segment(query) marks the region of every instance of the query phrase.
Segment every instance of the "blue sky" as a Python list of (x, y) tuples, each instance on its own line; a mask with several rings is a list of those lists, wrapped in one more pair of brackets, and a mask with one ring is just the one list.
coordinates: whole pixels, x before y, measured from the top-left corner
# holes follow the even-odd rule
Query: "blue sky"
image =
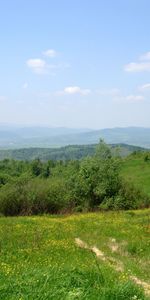
[(35, 124), (54, 126), (100, 128), (123, 126), (141, 126), (150, 127), (150, 37), (149, 33), (150, 23), (149, 13), (150, 9), (150, 0), (55, 0), (0, 0), (0, 123)]

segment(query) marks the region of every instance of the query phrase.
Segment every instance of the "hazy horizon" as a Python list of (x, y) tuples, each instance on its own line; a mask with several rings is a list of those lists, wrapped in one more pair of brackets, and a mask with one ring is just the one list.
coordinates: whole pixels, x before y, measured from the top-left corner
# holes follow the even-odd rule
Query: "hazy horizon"
[(75, 126), (77, 127), (69, 126), (54, 126), (50, 124), (31, 123), (26, 124), (24, 123), (18, 123), (0, 122), (0, 131), (2, 127), (6, 127), (29, 128), (31, 127), (36, 128), (51, 128), (49, 129), (55, 128), (53, 129), (61, 128), (72, 129), (81, 130), (85, 131), (84, 130), (88, 131), (87, 130), (91, 131), (90, 130), (96, 131), (95, 130), (115, 129), (120, 128), (124, 129), (127, 128), (142, 128), (149, 129), (150, 127), (150, 126), (135, 126), (131, 125), (125, 126), (121, 126), (103, 127), (84, 127)]

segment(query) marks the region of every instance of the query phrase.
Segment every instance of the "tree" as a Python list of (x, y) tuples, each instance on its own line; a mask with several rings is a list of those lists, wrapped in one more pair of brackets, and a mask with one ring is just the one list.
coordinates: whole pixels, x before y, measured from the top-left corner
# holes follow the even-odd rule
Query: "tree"
[(103, 160), (109, 159), (112, 158), (111, 150), (109, 146), (105, 143), (103, 139), (100, 139), (100, 141), (96, 148), (96, 151), (95, 156), (100, 159)]
[(89, 202), (90, 207), (92, 207), (100, 205), (106, 197), (110, 198), (115, 196), (118, 192), (120, 187), (119, 166), (118, 159), (112, 157), (110, 148), (101, 140), (96, 150), (96, 153), (94, 157), (88, 157), (84, 159), (81, 163), (78, 179), (78, 186), (77, 193), (80, 199), (84, 199)]
[(42, 172), (42, 164), (40, 160), (41, 159), (35, 159), (31, 164), (31, 171), (34, 176), (39, 176)]

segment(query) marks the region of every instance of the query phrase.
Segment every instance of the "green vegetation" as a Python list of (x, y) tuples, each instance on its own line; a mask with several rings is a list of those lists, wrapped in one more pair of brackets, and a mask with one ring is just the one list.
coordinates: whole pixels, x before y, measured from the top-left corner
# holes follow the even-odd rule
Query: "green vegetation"
[(87, 157), (81, 160), (61, 161), (51, 161), (43, 162), (37, 159), (30, 162), (24, 161), (16, 161), (6, 159), (0, 162), (0, 213), (3, 215), (25, 215), (49, 213), (59, 213), (81, 211), (88, 211), (98, 209), (108, 210), (111, 209), (117, 210), (124, 209), (134, 209), (142, 207), (148, 207), (150, 202), (149, 196), (121, 178), (120, 173), (120, 168), (123, 161), (120, 157), (112, 156), (111, 150), (102, 140), (97, 147), (95, 154), (91, 157)]
[[(96, 300), (147, 300), (149, 289), (142, 284), (149, 282), (150, 261), (149, 218), (150, 209), (141, 211), (91, 213), (68, 216), (64, 217), (58, 216), (28, 217), (0, 218), (0, 249), (1, 253), (0, 258), (0, 299), (5, 300), (29, 300), (40, 299), (44, 300), (48, 299), (57, 300), (77, 299)], [(75, 238), (79, 238), (91, 247), (95, 246), (103, 252), (103, 259), (97, 258), (93, 252), (79, 247), (75, 242)], [(139, 286), (135, 281), (137, 279), (143, 283)]]
[[(32, 161), (21, 161), (7, 159), (0, 161), (0, 270), (0, 299), (7, 300), (62, 299), (67, 300), (79, 299), (100, 300), (148, 300), (150, 295), (149, 274), (150, 267), (149, 263), (150, 247), (149, 233), (150, 210), (128, 210), (146, 207), (150, 206), (150, 192), (148, 182), (150, 178), (150, 154), (146, 152), (141, 153), (137, 151), (125, 158), (112, 154), (112, 150), (101, 140), (94, 154), (78, 160), (54, 160), (42, 161), (38, 158)], [(101, 209), (101, 212), (87, 212)], [(89, 213), (83, 214), (77, 214), (82, 211)], [(118, 210), (118, 212), (111, 212), (107, 210)], [(48, 216), (47, 212), (54, 215)], [(19, 216), (13, 218), (8, 216)]]
[(150, 196), (150, 152), (141, 153), (137, 152), (138, 153), (134, 152), (134, 153), (122, 161), (122, 164), (121, 173), (124, 179), (125, 177), (128, 182), (134, 183), (138, 189), (142, 191), (146, 194)]
[[(95, 154), (95, 150), (97, 146), (96, 144), (92, 144), (90, 145), (73, 145), (57, 148), (31, 148), (4, 150), (0, 150), (0, 160), (8, 159), (21, 160), (33, 160), (38, 158), (43, 161), (54, 160), (72, 160), (81, 159), (87, 156), (92, 156)], [(123, 144), (114, 144), (110, 145), (114, 156), (118, 151), (121, 156), (126, 156), (130, 154), (134, 151), (146, 151), (146, 149), (140, 147)]]

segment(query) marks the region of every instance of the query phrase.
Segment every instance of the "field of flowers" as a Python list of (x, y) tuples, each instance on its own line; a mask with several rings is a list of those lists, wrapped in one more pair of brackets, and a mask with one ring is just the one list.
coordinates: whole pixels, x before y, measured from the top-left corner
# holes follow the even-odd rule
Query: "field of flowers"
[[(81, 214), (66, 216), (5, 217), (0, 217), (0, 300), (29, 300), (40, 299), (44, 300), (49, 299), (60, 300), (82, 299), (99, 300), (139, 300), (150, 299), (150, 209), (141, 211), (93, 213)], [(81, 245), (75, 242), (78, 240), (82, 241)]]

